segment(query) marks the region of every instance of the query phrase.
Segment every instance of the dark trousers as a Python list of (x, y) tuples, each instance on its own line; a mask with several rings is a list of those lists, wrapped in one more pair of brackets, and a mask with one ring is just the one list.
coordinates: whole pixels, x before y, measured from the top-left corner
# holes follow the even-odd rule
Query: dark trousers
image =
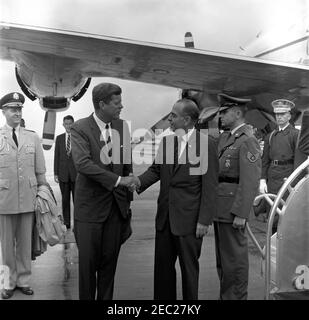
[[(284, 179), (290, 176), (294, 169), (293, 165), (291, 164), (287, 164), (289, 165), (279, 166), (271, 166), (268, 171), (268, 177), (267, 182), (268, 192), (277, 195), (279, 191), (284, 183)], [(272, 234), (276, 233), (277, 231), (279, 219), (279, 214), (278, 216), (277, 212), (274, 218), (272, 230)], [(267, 217), (269, 217), (270, 210), (271, 208), (269, 204), (267, 202)], [(286, 195), (284, 195), (283, 197), (284, 201), (286, 199)], [(279, 206), (280, 209), (283, 206)]]
[(121, 245), (121, 230), (123, 222), (118, 207), (114, 204), (111, 212), (108, 217), (104, 222), (94, 223), (83, 222), (75, 220), (75, 224), (74, 231), (79, 252), (79, 298), (82, 300), (109, 300), (113, 299), (114, 279), (118, 257)]
[(165, 227), (162, 231), (156, 231), (155, 246), (154, 284), (154, 300), (176, 300), (176, 272), (175, 265), (177, 257), (179, 258), (182, 278), (182, 292), (184, 300), (198, 300), (199, 262), (198, 260), (200, 256), (202, 243), (202, 238), (197, 239), (194, 235), (176, 236), (171, 233), (169, 222)]
[(63, 214), (64, 222), (68, 229), (69, 228), (70, 228), (71, 215), (70, 211), (70, 207), (71, 193), (72, 195), (72, 199), (74, 204), (74, 196), (75, 182), (70, 180), (66, 182), (59, 181), (59, 184), (62, 196), (62, 210)]
[(247, 300), (248, 276), (249, 269), (248, 252), (248, 243), (244, 228), (240, 230), (232, 227), (232, 223), (228, 223), (214, 222), (215, 239), (216, 249), (216, 256), (217, 270), (220, 282), (220, 300)]

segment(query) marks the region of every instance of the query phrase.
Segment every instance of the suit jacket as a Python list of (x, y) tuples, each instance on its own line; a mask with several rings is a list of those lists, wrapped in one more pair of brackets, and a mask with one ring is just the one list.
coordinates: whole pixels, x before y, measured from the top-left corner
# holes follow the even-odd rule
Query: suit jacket
[[(261, 150), (258, 142), (249, 126), (245, 125), (241, 127), (232, 135), (228, 132), (223, 132), (219, 138), (218, 148), (219, 158), (219, 179), (222, 179), (218, 191), (219, 198), (217, 215), (215, 221), (232, 223), (234, 219), (235, 215), (241, 218), (248, 219), (254, 199), (258, 193), (259, 182), (261, 175)], [(233, 182), (233, 179), (238, 179), (240, 182)]]
[[(216, 149), (216, 144), (214, 139), (194, 130), (186, 146), (186, 152), (182, 153), (180, 161), (181, 163), (173, 170), (173, 157), (174, 135), (164, 137), (161, 142), (154, 162), (139, 178), (141, 182), (141, 187), (139, 192), (142, 192), (158, 180), (160, 180), (160, 191), (158, 201), (156, 220), (156, 230), (162, 230), (169, 219), (172, 234), (179, 236), (191, 234), (195, 234), (197, 222), (206, 225), (210, 225), (216, 212), (217, 198), (218, 172), (218, 163)], [(197, 157), (193, 156), (196, 152)]]
[(18, 149), (12, 138), (12, 132), (5, 126), (0, 129), (0, 214), (13, 214), (34, 211), (34, 203), (37, 193), (37, 185), (46, 182), (45, 173), (46, 172), (44, 155), (39, 136), (34, 132), (20, 127), (18, 142)]
[(58, 136), (57, 136), (55, 145), (54, 158), (54, 175), (58, 176), (59, 181), (64, 182), (68, 182), (69, 180), (74, 181), (75, 181), (76, 175), (76, 171), (74, 163), (71, 155), (69, 156), (67, 155), (66, 148), (65, 133), (62, 134)]
[(115, 189), (115, 185), (119, 176), (127, 176), (132, 172), (131, 153), (130, 135), (128, 125), (122, 120), (112, 121), (111, 126), (113, 131), (112, 136), (112, 150), (113, 164), (107, 164), (102, 161), (105, 151), (104, 147), (105, 141), (100, 139), (101, 132), (92, 115), (89, 117), (76, 121), (71, 128), (71, 134), (72, 154), (77, 172), (75, 188), (75, 204), (74, 209), (75, 219), (84, 222), (103, 222), (108, 216), (111, 210), (113, 199), (117, 203), (122, 216), (126, 219), (130, 214), (129, 208), (132, 196), (126, 188), (119, 186)]

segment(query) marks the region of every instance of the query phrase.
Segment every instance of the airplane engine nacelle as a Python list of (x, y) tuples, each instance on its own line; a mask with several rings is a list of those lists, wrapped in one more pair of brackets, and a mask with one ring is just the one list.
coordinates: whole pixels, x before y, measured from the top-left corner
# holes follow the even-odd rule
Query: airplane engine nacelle
[(24, 93), (29, 99), (34, 100), (36, 96), (41, 100), (40, 104), (45, 110), (49, 106), (54, 110), (62, 110), (68, 107), (68, 101), (72, 99), (76, 101), (84, 94), (88, 87), (90, 82), (90, 78), (85, 78), (79, 71), (79, 66), (78, 61), (43, 54), (23, 53), (12, 51), (16, 59), (16, 77), (19, 84)]
[(45, 97), (40, 99), (40, 105), (43, 110), (48, 111), (64, 111), (68, 109), (70, 105), (70, 99), (68, 99), (64, 97)]

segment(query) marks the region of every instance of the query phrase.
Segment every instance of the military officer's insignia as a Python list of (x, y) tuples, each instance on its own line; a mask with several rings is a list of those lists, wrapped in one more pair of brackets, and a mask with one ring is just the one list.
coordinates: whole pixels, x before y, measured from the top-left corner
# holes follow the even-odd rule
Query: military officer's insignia
[(3, 136), (0, 136), (0, 150), (1, 152), (4, 147), (5, 143), (4, 139), (5, 140)]
[(28, 153), (34, 153), (35, 151), (35, 145), (31, 143), (29, 145), (28, 143), (25, 147), (25, 152)]
[(225, 167), (228, 168), (231, 166), (231, 162), (230, 159), (226, 159), (225, 162)]
[(18, 93), (14, 93), (13, 96), (14, 99), (17, 100), (19, 99), (19, 94)]
[(8, 153), (9, 150), (9, 146), (7, 142), (7, 137), (4, 135), (0, 134), (0, 151), (4, 150), (5, 148)]
[(259, 158), (260, 153), (259, 152), (255, 154), (252, 154), (249, 150), (247, 154), (247, 159), (251, 162), (253, 163), (257, 161)]

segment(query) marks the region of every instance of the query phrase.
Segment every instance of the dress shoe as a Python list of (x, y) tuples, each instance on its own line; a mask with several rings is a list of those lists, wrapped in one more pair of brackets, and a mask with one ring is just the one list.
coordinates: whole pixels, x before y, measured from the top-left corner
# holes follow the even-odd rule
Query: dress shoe
[(14, 292), (14, 289), (3, 289), (3, 291), (1, 293), (1, 298), (5, 300), (5, 299), (9, 299), (13, 296)]
[(27, 295), (33, 295), (34, 293), (33, 289), (30, 287), (15, 287), (18, 289), (24, 294)]

